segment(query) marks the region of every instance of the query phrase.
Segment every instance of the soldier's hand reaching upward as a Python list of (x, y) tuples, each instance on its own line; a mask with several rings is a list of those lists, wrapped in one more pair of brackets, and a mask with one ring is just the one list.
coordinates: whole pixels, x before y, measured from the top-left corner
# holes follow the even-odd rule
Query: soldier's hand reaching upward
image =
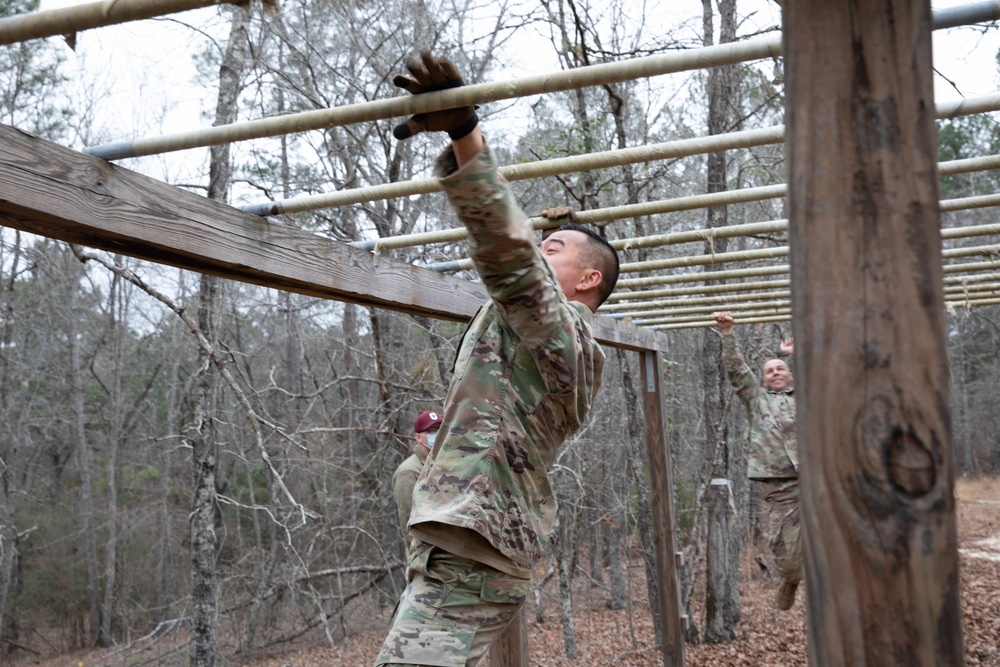
[(793, 356), (794, 346), (793, 338), (789, 337), (782, 341), (779, 345), (779, 356)]
[[(453, 62), (446, 57), (435, 56), (428, 50), (422, 50), (418, 59), (411, 57), (407, 58), (405, 64), (410, 76), (398, 74), (393, 77), (393, 85), (405, 90), (414, 95), (460, 87), (464, 85), (462, 78)], [(425, 131), (447, 132), (452, 140), (457, 140), (469, 134), (479, 124), (474, 105), (412, 115), (405, 123), (397, 125), (392, 132), (397, 139), (403, 140)]]
[(724, 335), (731, 333), (735, 321), (729, 311), (719, 311), (719, 312), (712, 313), (721, 332)]

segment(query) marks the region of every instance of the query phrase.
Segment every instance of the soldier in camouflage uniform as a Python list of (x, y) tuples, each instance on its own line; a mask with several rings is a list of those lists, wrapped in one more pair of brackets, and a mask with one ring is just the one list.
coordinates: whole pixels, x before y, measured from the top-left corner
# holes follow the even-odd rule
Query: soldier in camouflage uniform
[[(770, 518), (769, 541), (776, 565), (783, 578), (775, 602), (781, 610), (787, 610), (793, 605), (797, 588), (802, 579), (803, 563), (799, 511), (798, 466), (793, 376), (786, 362), (777, 358), (768, 360), (763, 367), (763, 379), (759, 382), (742, 356), (732, 331), (734, 321), (729, 312), (717, 312), (714, 316), (722, 334), (724, 363), (730, 380), (747, 409), (750, 419), (750, 450), (748, 460), (748, 478), (765, 485), (765, 496)], [(780, 352), (790, 356), (794, 350), (792, 338), (781, 343)]]
[[(491, 642), (519, 611), (530, 589), (530, 570), (547, 547), (557, 509), (548, 473), (560, 444), (579, 428), (590, 409), (600, 383), (605, 356), (591, 333), (592, 314), (614, 288), (618, 272), (618, 257), (608, 243), (588, 228), (568, 223), (536, 247), (531, 231), (479, 130), (473, 107), (416, 115), (393, 132), (400, 140), (422, 131), (448, 131), (453, 143), (437, 160), (434, 171), (469, 234), (469, 251), (491, 300), (477, 312), (465, 333), (456, 356), (439, 435), (414, 490), (409, 529), (414, 539), (408, 566), (409, 582), (375, 665), (430, 665), (444, 667), (476, 666)], [(397, 76), (393, 83), (415, 94), (463, 85), (453, 63), (425, 52), (406, 63), (412, 77)]]
[(416, 418), (414, 425), (415, 443), (412, 454), (397, 467), (393, 475), (393, 488), (399, 522), (402, 531), (404, 548), (407, 554), (409, 553), (409, 535), (407, 527), (412, 508), (412, 492), (430, 450), (433, 446), (442, 420), (441, 413), (434, 411), (424, 411)]

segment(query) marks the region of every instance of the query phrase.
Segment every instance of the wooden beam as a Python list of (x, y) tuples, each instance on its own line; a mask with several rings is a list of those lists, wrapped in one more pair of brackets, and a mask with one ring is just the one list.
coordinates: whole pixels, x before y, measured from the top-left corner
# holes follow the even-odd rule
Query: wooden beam
[(0, 217), (1, 224), (40, 235), (231, 279), (310, 295), (454, 320), (467, 319), (486, 297), (479, 286), (465, 280), (439, 280), (430, 272), (375, 256), (305, 231), (272, 222), (37, 138), (4, 125), (0, 129)]
[(931, 14), (928, 0), (805, 0), (783, 3), (787, 97), (790, 227), (802, 501), (810, 665), (932, 667), (963, 665), (963, 657), (945, 327), (943, 303), (931, 51)]
[(674, 492), (667, 429), (666, 404), (663, 384), (664, 356), (662, 352), (641, 352), (640, 358), (650, 489), (651, 521), (656, 560), (657, 585), (659, 593), (659, 615), (663, 641), (662, 654), (664, 667), (682, 667), (685, 663), (681, 594), (678, 573), (675, 563), (675, 538), (677, 525), (673, 504)]
[(635, 325), (629, 322), (601, 316), (594, 316), (592, 325), (594, 338), (604, 345), (633, 351), (656, 350), (666, 351), (668, 338), (648, 328)]
[[(0, 127), (0, 224), (39, 235), (235, 280), (293, 292), (453, 321), (468, 321), (487, 297), (479, 284), (374, 255), (304, 230), (282, 225), (38, 138), (8, 126)], [(655, 332), (601, 317), (594, 317), (595, 336), (601, 343), (632, 350), (665, 348), (665, 338)]]

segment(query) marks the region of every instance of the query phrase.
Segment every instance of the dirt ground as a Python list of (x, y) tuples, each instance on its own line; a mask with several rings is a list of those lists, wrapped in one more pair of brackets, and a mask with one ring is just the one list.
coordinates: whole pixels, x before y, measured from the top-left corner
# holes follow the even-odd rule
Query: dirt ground
[[(966, 666), (1000, 667), (1000, 480), (962, 481), (958, 485), (958, 515), (964, 639)], [(547, 593), (545, 622), (529, 621), (530, 667), (614, 665), (618, 667), (660, 667), (664, 662), (653, 649), (653, 631), (646, 608), (613, 611), (606, 608), (606, 591), (582, 581), (574, 597), (578, 659), (570, 660), (566, 656), (555, 589)], [(735, 641), (723, 645), (686, 644), (685, 661), (687, 665), (719, 667), (793, 667), (807, 664), (804, 592), (801, 588), (794, 607), (788, 612), (779, 612), (772, 603), (776, 584), (771, 580), (745, 578), (741, 585), (741, 616)], [(369, 667), (384, 637), (390, 611), (365, 620), (365, 630), (336, 645), (305, 645), (251, 657), (246, 661), (233, 657), (220, 664), (249, 667)], [(108, 650), (50, 657), (13, 655), (3, 662), (20, 667), (105, 667), (178, 664), (177, 655), (158, 658), (127, 651), (111, 655)], [(644, 590), (640, 568), (637, 564), (629, 581), (634, 590)]]

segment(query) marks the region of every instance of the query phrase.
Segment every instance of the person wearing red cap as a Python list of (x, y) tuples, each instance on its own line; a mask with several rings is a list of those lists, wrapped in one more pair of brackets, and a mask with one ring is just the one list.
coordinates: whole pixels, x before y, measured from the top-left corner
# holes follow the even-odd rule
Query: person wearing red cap
[(393, 475), (393, 486), (395, 499), (405, 552), (408, 557), (410, 537), (407, 526), (412, 508), (412, 495), (415, 484), (433, 444), (442, 421), (441, 413), (434, 411), (424, 411), (416, 419), (414, 425), (414, 437), (416, 441), (412, 454), (397, 467)]

